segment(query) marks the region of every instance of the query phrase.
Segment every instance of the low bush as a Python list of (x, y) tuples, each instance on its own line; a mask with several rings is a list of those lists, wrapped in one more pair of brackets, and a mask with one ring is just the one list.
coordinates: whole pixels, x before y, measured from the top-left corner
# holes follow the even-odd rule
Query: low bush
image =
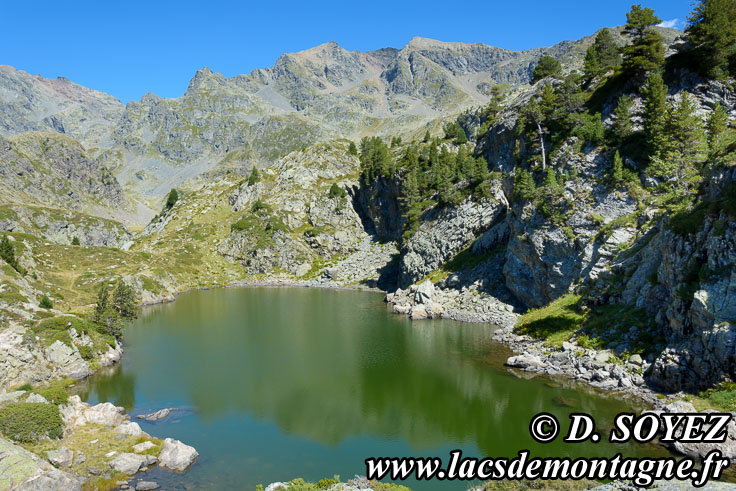
[(36, 391), (38, 394), (42, 396), (48, 401), (53, 404), (59, 405), (64, 404), (68, 401), (69, 395), (67, 391), (60, 387), (48, 387), (48, 388)]
[(6, 437), (18, 442), (34, 442), (46, 437), (54, 439), (62, 438), (63, 432), (63, 423), (56, 405), (41, 403), (23, 403), (11, 403), (0, 410), (0, 431)]

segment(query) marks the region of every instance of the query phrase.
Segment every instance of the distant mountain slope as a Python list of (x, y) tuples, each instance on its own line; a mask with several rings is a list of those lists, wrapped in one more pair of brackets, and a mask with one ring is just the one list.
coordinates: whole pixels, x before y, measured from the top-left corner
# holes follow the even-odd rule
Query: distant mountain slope
[[(273, 162), (290, 151), (335, 138), (359, 139), (363, 135), (415, 135), (430, 124), (487, 102), (489, 89), (500, 82), (514, 86), (526, 85), (539, 58), (546, 54), (559, 59), (567, 71), (580, 67), (585, 50), (592, 42), (592, 36), (576, 41), (564, 41), (551, 47), (517, 52), (481, 44), (451, 43), (416, 37), (400, 50), (389, 48), (367, 52), (349, 52), (333, 41), (301, 52), (282, 54), (273, 66), (230, 78), (206, 68), (197, 71), (183, 96), (169, 100), (150, 94), (123, 107), (115, 98), (77, 85), (65, 79), (51, 80), (0, 66), (0, 134), (9, 135), (29, 130), (51, 130), (67, 134), (81, 141), (95, 155), (103, 153), (125, 189), (154, 203), (175, 186), (225, 165), (240, 171), (253, 165)], [(668, 43), (681, 31), (661, 29)], [(619, 28), (614, 30), (623, 45)]]
[(27, 131), (53, 131), (66, 134), (91, 146), (109, 145), (108, 137), (112, 126), (114, 126), (124, 110), (123, 104), (113, 96), (84, 87), (61, 77), (54, 79), (47, 79), (37, 75), (33, 76), (25, 72), (6, 65), (0, 65), (0, 135), (8, 136)]
[(97, 216), (114, 219), (129, 223), (144, 222), (154, 214), (145, 210), (127, 198), (116, 178), (108, 168), (90, 155), (79, 142), (67, 136), (52, 132), (28, 132), (8, 138), (0, 137), (0, 203), (12, 203), (47, 206), (65, 210), (71, 210)]

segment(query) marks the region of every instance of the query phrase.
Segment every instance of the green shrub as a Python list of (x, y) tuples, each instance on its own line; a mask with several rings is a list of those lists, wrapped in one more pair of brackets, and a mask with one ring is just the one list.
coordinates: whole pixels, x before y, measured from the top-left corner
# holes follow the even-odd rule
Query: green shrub
[(43, 295), (39, 303), (39, 307), (41, 308), (48, 309), (52, 309), (53, 307), (53, 303), (49, 298), (47, 295)]
[(336, 184), (338, 183), (333, 183), (331, 187), (330, 188), (328, 195), (330, 198), (341, 197), (339, 198), (346, 196), (347, 192), (341, 187)]
[(269, 212), (271, 211), (271, 207), (259, 199), (255, 201), (251, 207), (251, 212), (256, 213), (260, 212), (261, 211), (265, 211)]
[(78, 349), (81, 357), (85, 360), (89, 361), (93, 359), (95, 354), (94, 349), (90, 346), (78, 346)]
[(80, 241), (78, 237), (76, 236), (74, 236), (72, 241), (71, 244), (76, 246), (80, 245)]
[(23, 403), (11, 403), (0, 410), (0, 431), (6, 437), (18, 442), (34, 442), (46, 437), (54, 439), (62, 438), (63, 432), (63, 422), (60, 416), (58, 406), (42, 403)]
[[(59, 405), (64, 404), (68, 401), (69, 395), (66, 390), (62, 388), (57, 386), (58, 387), (51, 387), (37, 391), (37, 393), (53, 404)], [(88, 346), (83, 348), (89, 348)]]
[(32, 384), (28, 383), (25, 383), (17, 388), (17, 390), (22, 391), (32, 391), (33, 389), (33, 388)]

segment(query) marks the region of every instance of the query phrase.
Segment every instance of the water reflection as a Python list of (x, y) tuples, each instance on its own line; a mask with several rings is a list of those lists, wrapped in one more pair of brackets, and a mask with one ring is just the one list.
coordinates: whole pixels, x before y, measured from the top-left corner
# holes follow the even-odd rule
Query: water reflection
[[(196, 413), (172, 427), (195, 445), (211, 446), (202, 455), (254, 469), (270, 465), (278, 479), (287, 479), (282, 467), (303, 475), (330, 476), (350, 463), (350, 472), (364, 472), (361, 461), (370, 454), (387, 455), (428, 452), (459, 447), (478, 455), (514, 455), (519, 449), (530, 448), (535, 455), (611, 455), (619, 451), (634, 454), (646, 451), (635, 446), (537, 444), (528, 435), (528, 422), (535, 413), (548, 410), (565, 422), (570, 411), (592, 412), (601, 421), (611, 421), (624, 404), (568, 384), (550, 386), (540, 379), (526, 380), (510, 375), (502, 365), (509, 353), (506, 348), (491, 342), (491, 327), (442, 321), (412, 323), (387, 312), (378, 295), (303, 289), (231, 289), (184, 294), (176, 303), (147, 309), (142, 317), (126, 331), (126, 353), (122, 367), (94, 377), (82, 396), (93, 401), (108, 400), (140, 413), (172, 406), (192, 406)], [(310, 448), (311, 464), (299, 460), (306, 444)], [(237, 445), (243, 438), (258, 442), (257, 449)], [(220, 473), (228, 471), (203, 458), (204, 465)], [(264, 457), (271, 450), (280, 454), (275, 460)], [(268, 433), (273, 425), (279, 430), (276, 434)]]

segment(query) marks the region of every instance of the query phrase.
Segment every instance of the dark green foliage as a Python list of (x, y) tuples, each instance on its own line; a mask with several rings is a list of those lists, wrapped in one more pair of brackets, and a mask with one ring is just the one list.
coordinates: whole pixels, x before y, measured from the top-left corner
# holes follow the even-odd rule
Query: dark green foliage
[(699, 55), (697, 58), (702, 72), (713, 78), (723, 78), (736, 74), (736, 0), (699, 0), (689, 18), (690, 25), (687, 30), (690, 41), (694, 44)]
[(254, 213), (266, 212), (269, 213), (272, 211), (271, 206), (266, 203), (265, 203), (259, 199), (258, 199), (252, 204), (251, 208), (251, 212)]
[(631, 113), (633, 102), (631, 98), (626, 95), (622, 95), (619, 99), (616, 107), (614, 111), (615, 118), (612, 124), (611, 131), (612, 139), (615, 144), (620, 144), (631, 135), (633, 128), (631, 120)]
[(71, 245), (77, 246), (80, 245), (80, 241), (78, 237), (76, 236), (74, 236), (72, 240)]
[(14, 246), (6, 235), (0, 241), (0, 258), (2, 259), (15, 270), (22, 275), (25, 274), (25, 270), (18, 264), (15, 254), (15, 250)]
[(578, 137), (583, 141), (597, 146), (602, 144), (605, 139), (605, 128), (602, 121), (600, 113), (593, 114), (584, 113), (580, 114), (573, 114), (568, 120), (573, 126), (571, 134)]
[(685, 191), (699, 180), (699, 169), (707, 154), (707, 143), (702, 121), (696, 112), (696, 105), (694, 99), (688, 93), (684, 92), (679, 103), (668, 108), (662, 143), (659, 150), (653, 158), (649, 170), (653, 176), (665, 179), (671, 189)]
[(621, 158), (618, 149), (615, 153), (613, 163), (613, 167), (611, 175), (611, 180), (614, 186), (617, 186), (623, 183), (624, 179), (623, 168), (623, 162)]
[(586, 53), (584, 68), (584, 75), (587, 80), (591, 80), (604, 75), (610, 71), (617, 69), (621, 62), (621, 57), (620, 50), (611, 32), (608, 28), (604, 28), (597, 34), (593, 45), (589, 47)]
[(165, 206), (166, 210), (170, 209), (175, 205), (179, 198), (178, 192), (177, 190), (172, 188), (167, 198)]
[(358, 155), (358, 151), (357, 147), (353, 141), (351, 141), (348, 148), (348, 154), (351, 155), (356, 156)]
[(393, 148), (397, 147), (401, 145), (402, 139), (400, 136), (393, 136), (391, 140), (391, 148)]
[(107, 283), (101, 283), (98, 288), (97, 299), (92, 319), (101, 333), (120, 338), (122, 334), (122, 326), (121, 313), (125, 313), (125, 318), (131, 318), (135, 317), (135, 307), (129, 304), (128, 300), (132, 294), (127, 291), (128, 286), (123, 286), (123, 290), (118, 291), (123, 283), (120, 281), (111, 299), (108, 288)]
[(530, 172), (524, 169), (520, 169), (517, 173), (514, 180), (514, 196), (518, 199), (525, 201), (534, 199), (536, 195), (536, 186), (533, 178)]
[(692, 206), (684, 207), (670, 217), (670, 228), (676, 232), (683, 235), (698, 232), (702, 230), (706, 216), (714, 218), (723, 213), (736, 220), (736, 184), (731, 183), (724, 186), (720, 193), (720, 197), (713, 199), (702, 199)]
[(457, 144), (462, 144), (467, 142), (467, 136), (463, 128), (456, 120), (445, 125), (445, 139), (449, 139), (453, 140)]
[(661, 22), (652, 9), (648, 8), (643, 8), (639, 5), (633, 5), (627, 15), (627, 23), (624, 29), (624, 34), (631, 38), (631, 43), (623, 48), (623, 67), (630, 74), (641, 77), (647, 73), (662, 66), (664, 62), (664, 50), (663, 39), (652, 27)]
[(328, 195), (331, 198), (340, 198), (344, 197), (348, 194), (347, 193), (344, 188), (341, 187), (336, 184), (338, 183), (333, 183), (329, 190)]
[(51, 387), (37, 391), (38, 394), (42, 396), (48, 401), (53, 404), (58, 405), (64, 404), (69, 400), (69, 395), (67, 391), (60, 387), (56, 386), (55, 387)]
[(248, 185), (251, 186), (255, 185), (256, 183), (260, 182), (260, 174), (257, 168), (253, 167), (248, 179)]
[(113, 293), (112, 300), (113, 307), (122, 319), (133, 319), (137, 317), (137, 304), (135, 291), (133, 287), (120, 280), (119, 280)]
[(654, 72), (647, 80), (642, 93), (645, 99), (644, 124), (644, 131), (648, 152), (650, 156), (656, 155), (664, 149), (665, 141), (665, 126), (667, 118), (667, 96), (668, 90), (660, 74)]
[(45, 309), (52, 309), (53, 307), (53, 303), (49, 298), (47, 295), (43, 295), (39, 303), (39, 307)]
[(378, 137), (365, 137), (361, 140), (360, 151), (361, 172), (366, 183), (373, 181), (376, 177), (392, 177), (394, 169), (390, 153), (388, 147), (382, 139)]
[(20, 402), (22, 403), (11, 403), (0, 409), (0, 432), (6, 437), (18, 442), (29, 443), (45, 438), (57, 439), (63, 436), (63, 422), (60, 416), (58, 407), (52, 404)]
[(432, 138), (431, 137), (429, 130), (427, 130), (424, 136), (423, 141), (425, 143), (430, 142), (428, 141)]
[(532, 84), (547, 77), (553, 77), (557, 78), (561, 73), (561, 65), (559, 61), (550, 56), (544, 55), (539, 60), (532, 73)]
[(716, 103), (708, 118), (707, 125), (708, 143), (710, 155), (713, 155), (722, 149), (728, 129), (728, 115), (727, 113), (720, 103)]

